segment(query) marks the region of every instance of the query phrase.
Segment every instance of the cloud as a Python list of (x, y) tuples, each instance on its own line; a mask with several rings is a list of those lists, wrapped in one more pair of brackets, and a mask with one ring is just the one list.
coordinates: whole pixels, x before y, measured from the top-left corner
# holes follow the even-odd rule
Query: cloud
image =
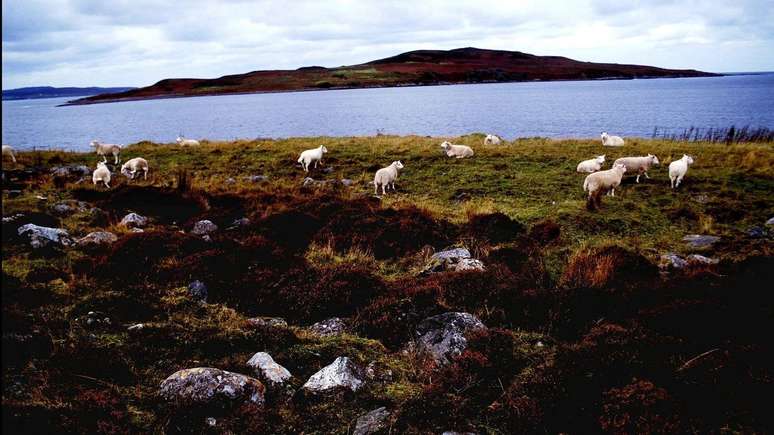
[(648, 64), (671, 68), (694, 68), (712, 71), (774, 70), (774, 9), (767, 0), (744, 0), (740, 2), (647, 0), (624, 2), (609, 0), (580, 0), (572, 3), (560, 2), (482, 0), (476, 3), (460, 0), (405, 1), (351, 0), (309, 1), (189, 0), (185, 2), (146, 0), (27, 0), (2, 2), (2, 43), (3, 88), (38, 85), (73, 86), (148, 85), (167, 77), (213, 77), (262, 69), (292, 69), (307, 65), (335, 66), (360, 63), (414, 49), (449, 49), (465, 46), (522, 51), (546, 55), (558, 55), (589, 61)]

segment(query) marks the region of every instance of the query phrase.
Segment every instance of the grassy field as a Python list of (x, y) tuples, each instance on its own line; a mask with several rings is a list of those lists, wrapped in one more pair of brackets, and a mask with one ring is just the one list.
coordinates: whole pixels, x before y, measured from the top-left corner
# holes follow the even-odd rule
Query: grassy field
[[(605, 148), (596, 140), (523, 139), (485, 147), (481, 133), (455, 138), (391, 136), (207, 142), (195, 148), (144, 142), (127, 147), (120, 158), (145, 157), (151, 166), (149, 180), (127, 180), (113, 167), (112, 189), (92, 186), (90, 178), (51, 175), (50, 168), (81, 163), (93, 168), (98, 158), (94, 153), (45, 152), (19, 153), (17, 165), (3, 160), (3, 216), (24, 215), (3, 225), (3, 428), (10, 430), (63, 430), (69, 433), (211, 432), (334, 433), (352, 432), (357, 416), (383, 405), (390, 411), (387, 432), (425, 433), (452, 430), (485, 433), (544, 432), (602, 432), (769, 431), (772, 418), (753, 397), (772, 388), (774, 363), (762, 355), (772, 354), (772, 230), (764, 223), (774, 215), (774, 143), (720, 144), (631, 139), (621, 148)], [(356, 393), (339, 391), (323, 397), (268, 391), (266, 407), (166, 403), (158, 397), (159, 382), (179, 369), (204, 365), (252, 375), (245, 363), (253, 353), (266, 350), (294, 375), (288, 388), (296, 391), (308, 377), (343, 354), (364, 367), (373, 362), (380, 373)], [(421, 319), (448, 311), (471, 312), (491, 329), (469, 337), (469, 349), (442, 367), (406, 346)], [(628, 176), (614, 198), (605, 197), (599, 210), (588, 211), (577, 162), (606, 153), (606, 168), (619, 156), (655, 154), (662, 163), (638, 184)], [(100, 229), (116, 233), (118, 241), (104, 248), (33, 249), (14, 233), (20, 222), (62, 227), (76, 238)], [(486, 270), (419, 275), (433, 251), (464, 245), (486, 265)], [(377, 199), (370, 184), (375, 171), (395, 160), (404, 162), (395, 192)], [(683, 256), (697, 252), (721, 261), (660, 274), (656, 264), (669, 251)], [(670, 189), (666, 167), (687, 152), (696, 159), (679, 190)], [(312, 334), (306, 326), (333, 316), (345, 318), (350, 332), (328, 338)], [(300, 151), (321, 145), (329, 149), (320, 167), (305, 175), (296, 162)], [(445, 139), (474, 147), (475, 157), (461, 160), (445, 158), (438, 145)], [(117, 224), (130, 210), (152, 218), (144, 233), (134, 233)], [(210, 219), (220, 227), (208, 243), (189, 232), (197, 220)], [(714, 247), (696, 250), (681, 240), (688, 233), (720, 236)], [(208, 284), (208, 304), (193, 302), (185, 286), (195, 278)], [(247, 317), (276, 316), (287, 319), (289, 327), (254, 326)], [(53, 205), (74, 200), (83, 201), (83, 209), (58, 213)], [(90, 310), (110, 318), (110, 324), (84, 324)], [(249, 217), (248, 225), (229, 230), (232, 220)], [(710, 357), (688, 364), (693, 358), (715, 348)], [(145, 324), (142, 330), (127, 331), (136, 322)], [(751, 227), (761, 228), (764, 235), (750, 235)], [(317, 181), (302, 187), (306, 175)], [(216, 416), (215, 427), (204, 421)]]

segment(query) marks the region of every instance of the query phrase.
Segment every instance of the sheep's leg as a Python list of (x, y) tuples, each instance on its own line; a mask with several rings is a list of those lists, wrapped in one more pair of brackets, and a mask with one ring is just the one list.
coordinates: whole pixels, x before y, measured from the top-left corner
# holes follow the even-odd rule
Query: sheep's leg
[(646, 170), (643, 174), (645, 175), (646, 179), (650, 179), (650, 178), (647, 173), (647, 172)]
[(115, 164), (117, 165), (119, 162), (119, 158), (118, 154), (114, 154), (115, 161), (114, 165)]
[(318, 166), (318, 164), (319, 160), (315, 160), (314, 165), (315, 170)]
[(104, 164), (105, 163), (107, 163), (107, 159), (105, 154), (102, 154)]
[(147, 167), (144, 171), (144, 180), (147, 180), (147, 176), (148, 172)]
[(613, 197), (615, 196), (615, 188), (611, 188), (610, 192), (610, 196)]
[(382, 184), (382, 191), (383, 195), (386, 195), (386, 185), (388, 184), (384, 183), (386, 184)]
[(108, 182), (103, 180), (104, 183), (108, 190), (109, 188), (110, 190), (110, 187), (108, 183)]
[(397, 190), (395, 188), (395, 183), (393, 182), (392, 181), (391, 186), (393, 191)]
[(378, 195), (378, 183), (374, 182), (374, 195)]
[(639, 181), (640, 177), (640, 174), (638, 174), (636, 178), (636, 183), (637, 183), (641, 182)]
[(675, 186), (676, 187), (678, 187), (681, 182), (683, 178), (682, 176), (679, 176), (677, 179)]
[(674, 177), (670, 177), (670, 182), (672, 190), (673, 189), (675, 188), (675, 179)]

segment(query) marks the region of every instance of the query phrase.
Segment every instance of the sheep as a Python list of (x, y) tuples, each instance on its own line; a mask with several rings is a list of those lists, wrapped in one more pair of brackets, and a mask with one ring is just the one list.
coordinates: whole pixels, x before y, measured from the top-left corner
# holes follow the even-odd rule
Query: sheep
[(140, 157), (136, 157), (124, 163), (121, 168), (121, 173), (127, 177), (133, 180), (136, 176), (138, 171), (143, 171), (143, 175), (145, 180), (147, 180), (147, 176), (149, 169), (148, 161)]
[(109, 183), (111, 179), (111, 175), (110, 171), (104, 162), (98, 162), (96, 168), (93, 173), (93, 182), (95, 187), (99, 181), (103, 182), (107, 188), (110, 188)]
[(603, 146), (624, 146), (624, 141), (621, 137), (617, 136), (611, 136), (606, 132), (602, 132), (601, 137)]
[(107, 163), (106, 155), (111, 153), (114, 157), (116, 166), (119, 162), (119, 157), (121, 150), (121, 145), (115, 144), (108, 144), (102, 143), (96, 140), (92, 140), (90, 145), (95, 148), (97, 154), (103, 157), (103, 162)]
[(501, 139), (497, 136), (495, 135), (489, 134), (485, 137), (484, 141), (484, 145), (498, 145), (501, 143)]
[(473, 151), (470, 147), (463, 145), (454, 145), (448, 142), (449, 141), (444, 141), (441, 145), (441, 147), (445, 152), (447, 156), (452, 157), (461, 158), (470, 157), (474, 155)]
[(669, 168), (669, 175), (672, 189), (677, 188), (686, 174), (688, 169), (688, 166), (694, 163), (693, 157), (684, 154), (681, 159), (676, 160), (670, 163)]
[(636, 182), (639, 183), (640, 176), (644, 174), (649, 179), (647, 172), (653, 165), (661, 165), (658, 159), (655, 155), (649, 154), (647, 156), (633, 157), (625, 157), (617, 159), (613, 164), (621, 164), (625, 165), (628, 173), (637, 173)]
[(577, 167), (577, 172), (582, 173), (592, 173), (601, 170), (602, 165), (605, 161), (605, 155), (601, 155), (592, 159), (586, 160), (579, 163)]
[(297, 162), (301, 164), (304, 171), (308, 172), (309, 165), (314, 161), (314, 167), (317, 168), (318, 162), (322, 160), (323, 154), (328, 152), (327, 148), (322, 145), (316, 148), (303, 151), (298, 158)]
[(610, 196), (614, 196), (614, 189), (620, 185), (623, 175), (627, 170), (625, 165), (621, 164), (614, 164), (612, 168), (608, 170), (595, 172), (588, 175), (584, 180), (583, 189), (588, 192), (588, 199), (587, 206), (592, 209), (598, 205), (600, 195), (606, 192)]
[(399, 170), (404, 168), (404, 165), (399, 161), (393, 161), (390, 165), (377, 171), (374, 178), (374, 182), (375, 190), (374, 194), (378, 195), (378, 187), (381, 186), (383, 195), (386, 195), (386, 187), (391, 186), (393, 191), (395, 191), (395, 180), (397, 179)]
[(2, 145), (2, 155), (3, 157), (8, 156), (10, 156), (14, 164), (15, 162), (16, 164), (16, 159), (15, 157), (13, 148), (9, 145)]
[(176, 140), (177, 144), (183, 146), (199, 146), (200, 144), (201, 143), (197, 140), (193, 139), (186, 139), (180, 135), (176, 138)]

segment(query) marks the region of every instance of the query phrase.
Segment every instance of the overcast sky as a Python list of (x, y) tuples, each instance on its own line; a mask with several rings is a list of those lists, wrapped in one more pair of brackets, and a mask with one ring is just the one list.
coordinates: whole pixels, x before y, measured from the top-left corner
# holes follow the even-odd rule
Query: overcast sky
[(335, 66), (360, 63), (416, 49), (448, 49), (468, 46), (522, 51), (540, 55), (561, 55), (581, 60), (654, 65), (669, 68), (693, 68), (713, 72), (774, 70), (774, 8), (771, 0), (644, 1), (594, 0), (570, 2), (553, 1), (387, 1), (300, 1), (190, 0), (168, 1), (140, 0), (2, 0), (2, 88), (42, 85), (65, 86), (144, 86), (169, 77), (213, 77), (262, 69), (292, 69), (308, 65)]

